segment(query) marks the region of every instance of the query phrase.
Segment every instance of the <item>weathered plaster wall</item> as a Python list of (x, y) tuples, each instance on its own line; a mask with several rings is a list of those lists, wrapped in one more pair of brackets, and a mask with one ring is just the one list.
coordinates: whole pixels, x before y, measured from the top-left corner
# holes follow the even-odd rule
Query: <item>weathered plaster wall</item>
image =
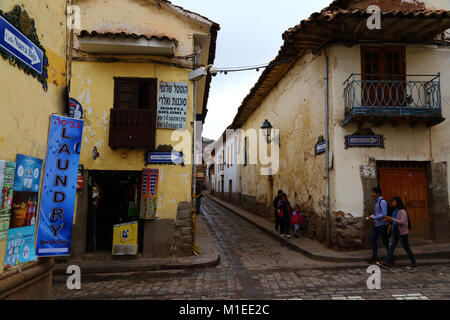
[[(281, 188), (286, 193), (292, 205), (299, 204), (303, 210), (320, 214), (325, 212), (324, 202), (325, 190), (324, 175), (325, 159), (323, 154), (315, 156), (315, 145), (319, 136), (324, 135), (324, 97), (324, 70), (323, 55), (319, 56), (308, 55), (298, 61), (248, 118), (242, 128), (244, 130), (260, 128), (265, 119), (269, 120), (274, 128), (280, 130), (280, 164), (279, 171), (273, 174), (273, 195)], [(268, 176), (260, 176), (260, 165), (250, 165), (246, 166), (240, 166), (238, 176), (242, 177), (242, 191), (243, 197), (247, 196), (254, 197), (256, 202), (271, 208), (273, 199), (267, 199), (270, 184)], [(259, 145), (266, 144), (265, 140), (260, 140)], [(273, 215), (273, 209), (269, 209), (269, 216)]]
[[(5, 12), (10, 12), (18, 3), (34, 21), (39, 38), (46, 51), (49, 61), (48, 76), (48, 91), (44, 91), (41, 83), (35, 78), (27, 74), (0, 57), (0, 160), (15, 161), (17, 153), (33, 156), (44, 159), (46, 150), (49, 118), (52, 113), (61, 113), (64, 109), (64, 88), (66, 84), (66, 53), (65, 49), (66, 37), (65, 1), (53, 0), (44, 0), (40, 1), (30, 0), (15, 1), (11, 0), (1, 0), (0, 9)], [(6, 240), (0, 240), (0, 272), (2, 274), (4, 254), (6, 246)]]
[[(437, 160), (435, 156), (431, 157), (430, 130), (422, 124), (412, 127), (406, 124), (393, 127), (389, 124), (383, 125), (377, 128), (372, 127), (374, 133), (383, 135), (385, 139), (385, 148), (356, 148), (344, 149), (344, 139), (346, 135), (353, 134), (357, 129), (356, 125), (339, 126), (344, 117), (344, 100), (343, 96), (344, 82), (351, 73), (361, 73), (360, 46), (349, 48), (342, 46), (335, 46), (330, 51), (331, 71), (331, 81), (330, 100), (332, 108), (332, 118), (334, 131), (331, 150), (334, 154), (334, 168), (331, 179), (335, 189), (332, 196), (331, 211), (342, 211), (358, 217), (363, 216), (363, 190), (360, 175), (360, 166), (369, 164), (369, 158), (373, 156), (376, 160), (423, 161)], [(408, 46), (406, 53), (407, 74), (433, 74), (442, 73), (442, 91), (446, 101), (443, 106), (444, 110), (444, 116), (448, 114), (448, 94), (443, 92), (449, 91), (448, 72), (448, 54), (421, 46)], [(441, 129), (441, 138), (433, 139), (433, 143), (439, 145), (449, 143), (443, 137), (448, 135), (448, 125), (444, 122)], [(443, 151), (441, 157), (444, 158), (448, 157), (448, 152)], [(432, 153), (436, 155), (436, 150)]]
[[(74, 62), (72, 69), (73, 74), (71, 86), (71, 94), (83, 105), (85, 124), (80, 162), (86, 170), (128, 170), (141, 171), (144, 167), (144, 149), (117, 149), (113, 150), (108, 146), (110, 111), (113, 107), (114, 95), (114, 77), (125, 77), (156, 78), (160, 81), (188, 81), (188, 69), (184, 70), (150, 63), (144, 64), (120, 63), (98, 63)], [(160, 178), (158, 188), (158, 211), (161, 218), (175, 218), (178, 202), (190, 200), (191, 171), (190, 166), (149, 166), (160, 169)], [(174, 146), (179, 142), (171, 139), (173, 130), (157, 129), (156, 134), (156, 146), (163, 144), (170, 144)], [(190, 84), (189, 93), (189, 100), (187, 118), (192, 120), (193, 89)], [(97, 160), (93, 160), (92, 152), (95, 145), (101, 155)], [(183, 152), (190, 155), (191, 141), (187, 143), (188, 149)], [(187, 120), (187, 130), (192, 133), (192, 127), (189, 120)]]

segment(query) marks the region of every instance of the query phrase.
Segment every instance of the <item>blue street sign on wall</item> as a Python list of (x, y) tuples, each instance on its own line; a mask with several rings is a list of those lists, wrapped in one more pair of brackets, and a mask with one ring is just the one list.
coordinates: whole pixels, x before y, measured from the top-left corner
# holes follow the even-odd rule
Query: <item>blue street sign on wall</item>
[(173, 164), (178, 165), (183, 163), (183, 157), (181, 153), (177, 152), (152, 152), (154, 153), (149, 153), (148, 156), (147, 163), (152, 164)]
[(326, 152), (326, 141), (322, 141), (324, 142), (317, 143), (315, 146), (315, 153), (316, 155), (321, 154)]
[(42, 50), (38, 47), (30, 40), (12, 25), (4, 18), (0, 15), (0, 47), (8, 52), (34, 70), (40, 74), (42, 74), (43, 68), (43, 54)]
[(351, 135), (346, 137), (346, 148), (353, 147), (378, 147), (382, 148), (384, 147), (384, 143), (383, 138), (381, 135), (371, 135), (367, 136), (359, 135)]
[(36, 245), (36, 256), (63, 256), (70, 255), (72, 229), (73, 223), (76, 192), (83, 124), (84, 121), (52, 114), (50, 126), (46, 160), (45, 165), (37, 236)]

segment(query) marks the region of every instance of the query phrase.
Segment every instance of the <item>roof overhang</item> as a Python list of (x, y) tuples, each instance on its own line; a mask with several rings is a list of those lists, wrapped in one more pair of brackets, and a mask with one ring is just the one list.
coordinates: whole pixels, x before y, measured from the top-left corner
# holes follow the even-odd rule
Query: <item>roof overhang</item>
[(143, 37), (137, 38), (130, 38), (126, 37), (124, 38), (102, 37), (79, 37), (79, 43), (87, 53), (110, 54), (140, 55), (144, 55), (173, 56), (175, 52), (175, 43), (173, 40), (165, 39), (159, 39), (155, 38), (147, 39)]

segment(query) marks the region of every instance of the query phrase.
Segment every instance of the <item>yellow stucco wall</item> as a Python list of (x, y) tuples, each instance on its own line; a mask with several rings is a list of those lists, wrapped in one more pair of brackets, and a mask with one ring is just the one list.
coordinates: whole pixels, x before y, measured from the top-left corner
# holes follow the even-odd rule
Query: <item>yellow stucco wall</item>
[[(55, 0), (44, 0), (40, 1), (30, 0), (15, 1), (11, 0), (1, 0), (0, 9), (6, 12), (11, 11), (17, 4), (21, 5), (22, 10), (26, 10), (31, 19), (34, 19), (39, 38), (46, 51), (49, 61), (48, 91), (44, 91), (41, 83), (35, 78), (26, 74), (21, 70), (0, 57), (0, 160), (15, 161), (17, 153), (28, 155), (43, 159), (46, 151), (49, 118), (52, 113), (62, 113), (64, 109), (64, 88), (66, 84), (66, 54), (65, 50), (66, 36), (65, 1)], [(2, 272), (6, 243), (3, 239), (0, 243), (0, 273)]]
[[(323, 81), (324, 73), (323, 56), (316, 57), (312, 55), (308, 55), (296, 63), (249, 117), (242, 127), (244, 130), (260, 128), (265, 119), (269, 120), (274, 128), (280, 130), (280, 165), (279, 172), (273, 175), (274, 197), (278, 189), (282, 189), (286, 193), (292, 205), (299, 204), (303, 210), (324, 213), (323, 203), (325, 192), (324, 174), (325, 162), (324, 155), (315, 156), (314, 148), (319, 136), (324, 135)], [(242, 176), (242, 194), (256, 197), (257, 202), (266, 203), (269, 185), (268, 177), (259, 175), (260, 165), (239, 166), (238, 180)], [(270, 204), (273, 199), (268, 199)], [(263, 141), (259, 143), (267, 143)]]
[[(144, 149), (112, 149), (108, 146), (110, 111), (113, 107), (114, 95), (114, 77), (156, 78), (160, 81), (177, 82), (189, 82), (188, 104), (186, 129), (189, 133), (193, 132), (193, 83), (188, 80), (190, 69), (170, 66), (147, 59), (144, 63), (131, 62), (129, 57), (121, 57), (121, 62), (110, 63), (96, 62), (96, 56), (90, 56), (89, 59), (76, 59), (72, 65), (71, 96), (83, 104), (85, 125), (80, 163), (88, 170), (120, 170), (141, 171), (144, 167)], [(124, 32), (129, 34), (165, 36), (176, 40), (175, 56), (185, 56), (193, 53), (196, 38), (204, 39), (209, 37), (210, 27), (206, 20), (194, 14), (187, 18), (186, 13), (179, 14), (178, 9), (169, 8), (164, 4), (158, 5), (156, 0), (119, 0), (115, 1), (99, 0), (77, 0), (73, 2), (81, 8), (81, 30), (101, 32)], [(178, 202), (190, 201), (192, 170), (190, 164), (184, 167), (176, 166), (150, 166), (161, 170), (158, 188), (158, 216), (163, 219), (175, 219)], [(156, 146), (166, 144), (176, 146), (179, 141), (172, 141), (171, 137), (174, 130), (156, 129)], [(198, 102), (202, 102), (205, 82), (198, 82)], [(189, 138), (186, 149), (182, 150), (186, 158), (192, 153), (192, 143)], [(93, 161), (92, 152), (95, 145), (101, 157)], [(208, 56), (209, 44), (202, 48), (202, 59)], [(75, 49), (81, 49), (75, 36)]]
[[(144, 167), (144, 149), (112, 149), (108, 146), (110, 110), (113, 106), (114, 96), (114, 77), (156, 78), (160, 81), (188, 82), (188, 70), (154, 64), (112, 63), (75, 62), (72, 67), (71, 96), (78, 100), (83, 106), (85, 123), (80, 161), (86, 170), (118, 170), (141, 171)], [(186, 165), (185, 167), (175, 166), (149, 166), (160, 169), (160, 179), (158, 187), (158, 213), (161, 218), (175, 218), (178, 201), (190, 201), (190, 192), (192, 171), (190, 166)], [(173, 130), (163, 129), (157, 129), (156, 136), (156, 146), (163, 144), (177, 145), (178, 141), (171, 141)], [(189, 100), (186, 126), (188, 131), (192, 132), (191, 124), (193, 105), (193, 88), (190, 83), (189, 90)], [(95, 145), (100, 155), (99, 159), (94, 160), (91, 154)], [(189, 141), (189, 148), (193, 144)]]

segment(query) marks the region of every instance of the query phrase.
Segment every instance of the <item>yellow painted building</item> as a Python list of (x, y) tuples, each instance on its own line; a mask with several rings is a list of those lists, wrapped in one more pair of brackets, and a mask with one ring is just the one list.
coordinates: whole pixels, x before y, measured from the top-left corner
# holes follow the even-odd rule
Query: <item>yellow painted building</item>
[[(270, 64), (243, 102), (231, 126), (232, 129), (259, 130), (266, 118), (280, 134), (271, 144), (280, 143), (279, 160), (271, 175), (262, 175), (260, 169), (269, 166), (258, 164), (239, 165), (236, 180), (243, 206), (270, 219), (274, 219), (273, 199), (280, 188), (286, 193), (292, 205), (299, 204), (306, 215), (305, 235), (342, 248), (360, 248), (368, 245), (368, 233), (371, 225), (364, 219), (374, 211), (374, 203), (370, 194), (371, 188), (380, 185), (384, 190), (386, 199), (399, 194), (407, 204), (413, 226), (412, 239), (442, 242), (449, 241), (449, 196), (450, 176), (447, 171), (448, 156), (450, 77), (449, 42), (444, 33), (450, 26), (450, 7), (441, 1), (418, 1), (411, 4), (401, 1), (354, 1), (336, 0), (328, 7), (283, 34), (284, 43), (279, 54)], [(366, 11), (369, 5), (381, 6), (381, 29), (370, 30), (367, 26), (369, 15)], [(329, 159), (327, 167), (326, 153), (316, 151), (329, 133)], [(251, 147), (241, 137), (240, 149), (242, 154), (251, 153)], [(262, 138), (257, 143), (259, 148), (266, 143)], [(326, 123), (326, 110), (328, 110), (328, 127)]]
[[(48, 62), (47, 77), (43, 76), (39, 79), (36, 73), (28, 74), (17, 65), (16, 60), (5, 59), (7, 53), (4, 49), (0, 49), (0, 160), (15, 161), (18, 153), (44, 159), (45, 157), (50, 115), (54, 113), (65, 114), (65, 91), (67, 80), (67, 56), (66, 1), (54, 0), (45, 0), (41, 1), (29, 0), (18, 1), (10, 0), (1, 0), (0, 5), (1, 14), (28, 38), (36, 37), (45, 51), (45, 55)], [(19, 274), (17, 268), (13, 268), (2, 274), (3, 270), (6, 247), (6, 240), (0, 240), (0, 298), (25, 298), (29, 299), (38, 298), (50, 298), (52, 260), (44, 259), (22, 266), (23, 275)]]
[[(192, 167), (190, 163), (192, 151), (193, 120), (204, 120), (211, 76), (204, 77), (197, 82), (197, 110), (194, 112), (194, 82), (189, 80), (189, 73), (199, 65), (207, 66), (214, 61), (216, 36), (220, 26), (206, 18), (174, 5), (168, 1), (106, 0), (78, 0), (73, 3), (80, 8), (81, 26), (74, 33), (73, 58), (70, 96), (80, 102), (83, 107), (85, 124), (80, 162), (84, 171), (84, 187), (78, 198), (74, 237), (79, 240), (76, 248), (72, 248), (75, 256), (83, 255), (86, 247), (88, 252), (111, 251), (113, 225), (135, 219), (136, 210), (141, 204), (141, 178), (143, 169), (159, 169), (156, 209), (158, 220), (140, 220), (139, 233), (141, 252), (148, 256), (170, 256), (177, 246), (184, 247), (186, 253), (191, 251), (191, 245), (177, 243), (189, 237), (188, 232), (176, 227), (177, 209), (181, 202), (191, 202)], [(156, 108), (159, 88), (165, 84), (174, 82), (188, 86), (185, 129), (179, 130), (156, 128)], [(183, 154), (186, 166), (153, 164), (145, 165), (145, 154), (167, 144)], [(99, 191), (99, 205), (94, 205), (92, 199), (93, 188)], [(174, 134), (183, 136), (184, 148), (180, 147), (180, 137), (171, 138)], [(94, 148), (98, 153), (98, 157), (93, 157)]]

